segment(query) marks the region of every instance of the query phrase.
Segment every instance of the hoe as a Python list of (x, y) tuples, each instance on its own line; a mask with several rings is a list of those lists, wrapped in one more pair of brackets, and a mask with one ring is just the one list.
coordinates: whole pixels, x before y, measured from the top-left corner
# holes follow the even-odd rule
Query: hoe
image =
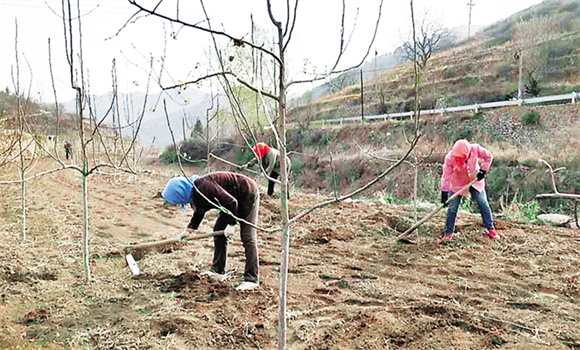
[(467, 189), (479, 180), (475, 179), (448, 198), (446, 202), (442, 204), (410, 228), (396, 238), (405, 239), (416, 229), (431, 218), (438, 212), (455, 198), (462, 192)]
[(182, 242), (183, 241), (194, 240), (221, 235), (231, 235), (234, 230), (234, 226), (228, 226), (225, 230), (219, 231), (215, 231), (210, 233), (195, 235), (190, 235), (186, 229), (183, 230), (180, 235), (174, 238), (132, 245), (127, 245), (123, 247), (127, 263), (129, 267), (134, 275), (139, 275), (140, 271), (133, 255), (134, 254), (139, 258), (143, 256), (148, 249), (155, 248), (164, 247)]

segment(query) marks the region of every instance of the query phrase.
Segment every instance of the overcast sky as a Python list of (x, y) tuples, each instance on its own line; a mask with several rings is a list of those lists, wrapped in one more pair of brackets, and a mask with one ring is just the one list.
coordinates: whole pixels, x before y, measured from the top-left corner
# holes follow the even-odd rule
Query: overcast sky
[[(81, 0), (84, 65), (88, 71), (92, 94), (104, 94), (111, 90), (111, 60), (116, 59), (118, 85), (121, 92), (144, 91), (147, 78), (148, 56), (161, 57), (166, 43), (166, 69), (174, 80), (185, 80), (194, 78), (205, 71), (204, 66), (210, 44), (208, 34), (188, 28), (181, 30), (153, 17), (142, 17), (126, 23), (137, 10), (125, 0)], [(59, 103), (73, 99), (74, 93), (70, 88), (70, 79), (64, 51), (62, 20), (59, 15), (61, 0), (0, 0), (0, 89), (14, 91), (13, 73), (16, 67), (15, 51), (16, 21), (18, 25), (18, 45), (20, 68), (20, 89), (27, 92), (44, 102), (54, 101), (48, 61), (48, 41), (50, 37), (54, 73)], [(296, 29), (290, 45), (288, 54), (290, 74), (299, 74), (307, 57), (311, 68), (322, 70), (334, 62), (338, 48), (342, 0), (303, 0), (299, 3)], [(236, 37), (249, 37), (251, 13), (257, 25), (268, 30), (273, 30), (267, 14), (265, 0), (206, 0), (205, 5), (214, 28), (222, 29)], [(379, 0), (346, 0), (347, 14), (345, 19), (347, 36), (352, 30), (358, 6), (360, 10), (343, 68), (359, 62), (366, 51), (378, 11)], [(380, 29), (370, 59), (377, 50), (379, 55), (392, 52), (406, 38), (410, 28), (410, 8), (408, 0), (384, 0)], [(430, 17), (439, 19), (449, 28), (468, 25), (468, 0), (415, 0), (414, 7), (417, 18), (428, 12)], [(472, 26), (488, 25), (542, 1), (540, 0), (475, 0), (472, 15)], [(197, 0), (181, 0), (180, 18), (191, 23), (199, 22), (204, 18)], [(175, 13), (175, 0), (164, 0), (162, 10), (171, 15)], [(273, 0), (276, 17), (282, 21), (281, 0)], [(143, 4), (151, 5), (159, 1), (141, 0)], [(170, 36), (177, 31), (176, 40)]]

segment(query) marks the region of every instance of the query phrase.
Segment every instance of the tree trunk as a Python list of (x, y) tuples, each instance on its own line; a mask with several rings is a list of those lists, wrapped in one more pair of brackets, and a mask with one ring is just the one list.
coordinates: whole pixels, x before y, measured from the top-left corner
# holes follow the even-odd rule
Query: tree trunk
[(279, 344), (278, 348), (282, 350), (286, 348), (287, 333), (286, 314), (288, 265), (289, 259), (290, 225), (289, 227), (288, 197), (288, 182), (286, 165), (286, 146), (285, 123), (285, 63), (283, 41), (283, 36), (281, 24), (277, 22), (278, 32), (278, 39), (280, 58), (279, 80), (278, 103), (278, 148), (281, 153), (280, 157), (281, 191), (281, 206), (283, 233), (282, 242), (280, 277), (279, 314)]
[(522, 97), (522, 59), (523, 51), (520, 50), (519, 55), (519, 66), (518, 85), (518, 99), (521, 99)]
[(415, 153), (414, 172), (414, 182), (413, 193), (414, 213), (414, 221), (416, 224), (417, 220), (417, 198), (418, 178), (418, 158), (416, 154)]
[(89, 218), (88, 205), (88, 193), (87, 189), (88, 183), (88, 177), (85, 172), (82, 176), (83, 203), (83, 216), (84, 220), (83, 231), (83, 260), (85, 272), (87, 280), (91, 280), (91, 275), (89, 253), (89, 223), (88, 216)]
[(25, 173), (24, 168), (22, 168), (21, 173), (21, 199), (22, 211), (21, 230), (22, 236), (22, 241), (25, 242), (27, 238), (26, 235), (26, 227), (27, 229), (26, 222), (26, 182), (24, 181), (25, 177)]

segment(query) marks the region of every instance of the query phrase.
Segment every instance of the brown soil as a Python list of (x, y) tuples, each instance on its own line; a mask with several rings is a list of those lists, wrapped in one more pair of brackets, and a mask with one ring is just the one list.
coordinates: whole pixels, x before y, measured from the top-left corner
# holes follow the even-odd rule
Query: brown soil
[[(259, 233), (261, 286), (250, 292), (235, 292), (243, 267), (243, 248), (237, 236), (230, 245), (228, 266), (234, 276), (221, 284), (199, 275), (212, 260), (212, 238), (193, 241), (168, 249), (152, 250), (138, 261), (142, 274), (133, 277), (120, 251), (123, 244), (151, 241), (177, 236), (189, 221), (192, 211), (163, 206), (161, 200), (152, 198), (168, 179), (155, 168), (153, 174), (125, 175), (96, 175), (89, 177), (91, 256), (92, 281), (86, 281), (82, 264), (82, 205), (79, 173), (62, 170), (27, 183), (27, 242), (19, 241), (20, 194), (19, 185), (1, 185), (0, 232), (0, 349), (276, 349), (277, 337), (281, 233)], [(455, 245), (442, 245), (438, 238), (443, 229), (444, 211), (420, 229), (414, 244), (402, 244), (394, 237), (411, 224), (410, 213), (404, 208), (357, 201), (332, 205), (311, 213), (292, 227), (288, 290), (288, 349), (485, 349), (572, 349), (580, 347), (578, 324), (580, 305), (580, 230), (514, 223), (497, 223), (504, 240), (495, 243), (483, 238), (480, 216), (460, 214)], [(261, 198), (260, 225), (274, 228), (280, 221), (279, 200)], [(320, 195), (293, 193), (290, 203), (291, 215), (325, 199)], [(209, 232), (217, 213), (210, 211), (201, 227)], [(52, 168), (47, 160), (41, 160), (37, 170)]]

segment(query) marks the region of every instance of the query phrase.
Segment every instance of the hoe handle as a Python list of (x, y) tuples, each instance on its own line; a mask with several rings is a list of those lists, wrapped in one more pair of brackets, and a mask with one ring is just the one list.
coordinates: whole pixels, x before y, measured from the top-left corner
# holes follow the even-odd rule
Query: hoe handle
[(186, 229), (177, 237), (159, 241), (142, 243), (141, 244), (129, 245), (124, 246), (124, 249), (128, 250), (135, 249), (149, 248), (158, 246), (163, 245), (177, 243), (181, 241), (185, 236), (189, 240), (193, 240), (205, 238), (219, 235), (223, 235), (227, 232), (225, 230), (217, 231), (210, 233), (195, 235), (189, 235)]

